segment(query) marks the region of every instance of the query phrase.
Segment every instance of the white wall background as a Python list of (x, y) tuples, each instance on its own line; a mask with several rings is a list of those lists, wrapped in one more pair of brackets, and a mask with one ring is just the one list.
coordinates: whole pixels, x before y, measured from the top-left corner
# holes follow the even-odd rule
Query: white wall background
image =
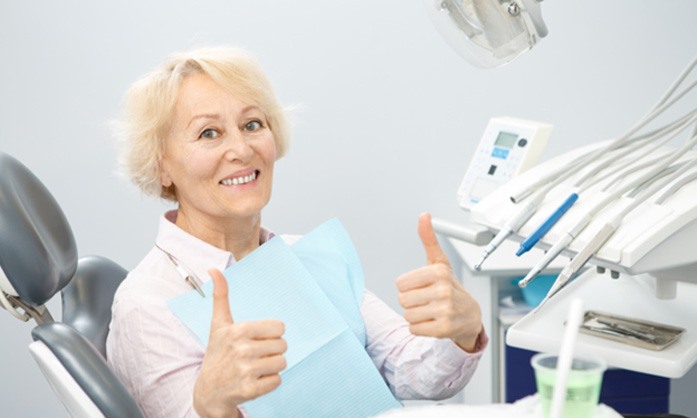
[[(114, 175), (115, 153), (107, 123), (117, 115), (121, 96), (131, 82), (158, 64), (172, 51), (212, 44), (234, 44), (251, 50), (264, 65), (283, 103), (297, 106), (291, 152), (277, 164), (274, 198), (265, 213), (265, 225), (281, 232), (302, 233), (330, 217), (338, 216), (350, 231), (363, 261), (368, 286), (397, 309), (393, 280), (402, 272), (420, 265), (424, 259), (415, 230), (417, 214), (426, 210), (454, 222), (465, 218), (454, 199), (458, 185), (488, 119), (493, 116), (508, 115), (550, 122), (556, 126), (543, 159), (596, 140), (618, 136), (647, 111), (695, 54), (697, 2), (686, 0), (544, 1), (543, 10), (551, 35), (527, 55), (507, 67), (487, 71), (476, 69), (455, 54), (432, 27), (420, 0), (345, 1), (307, 0), (283, 1), (255, 0), (141, 1), (127, 0), (116, 2), (3, 0), (0, 4), (0, 150), (15, 156), (32, 169), (54, 194), (72, 224), (81, 255), (103, 254), (131, 269), (152, 245), (158, 216), (167, 206), (142, 196), (124, 180)], [(19, 417), (63, 416), (64, 412), (27, 352), (32, 324), (20, 323), (6, 314), (0, 314), (0, 415)], [(687, 414), (697, 411), (694, 373), (673, 383), (673, 412)], [(50, 306), (58, 317), (59, 303), (54, 300)]]

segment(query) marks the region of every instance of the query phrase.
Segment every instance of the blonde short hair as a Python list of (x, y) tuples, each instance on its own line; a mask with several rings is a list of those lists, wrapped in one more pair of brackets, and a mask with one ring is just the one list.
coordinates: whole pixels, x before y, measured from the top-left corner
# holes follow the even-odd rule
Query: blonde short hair
[(171, 55), (163, 66), (146, 75), (131, 86), (125, 96), (121, 118), (114, 123), (115, 133), (120, 142), (119, 164), (121, 172), (133, 181), (144, 193), (176, 201), (173, 187), (163, 187), (160, 182), (161, 163), (164, 153), (165, 136), (168, 130), (182, 81), (189, 75), (203, 73), (241, 99), (260, 107), (265, 114), (269, 127), (273, 134), (278, 158), (282, 157), (287, 149), (289, 130), (284, 110), (278, 102), (264, 73), (256, 60), (243, 50), (225, 47), (209, 47)]

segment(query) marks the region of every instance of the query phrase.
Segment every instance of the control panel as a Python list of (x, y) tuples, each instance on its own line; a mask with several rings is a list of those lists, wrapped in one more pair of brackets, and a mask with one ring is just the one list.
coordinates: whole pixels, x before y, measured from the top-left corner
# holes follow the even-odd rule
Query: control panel
[(498, 187), (525, 170), (537, 163), (539, 157), (546, 145), (552, 130), (552, 125), (533, 121), (508, 117), (495, 117), (490, 120), (458, 190), (458, 199), (461, 207), (468, 210)]

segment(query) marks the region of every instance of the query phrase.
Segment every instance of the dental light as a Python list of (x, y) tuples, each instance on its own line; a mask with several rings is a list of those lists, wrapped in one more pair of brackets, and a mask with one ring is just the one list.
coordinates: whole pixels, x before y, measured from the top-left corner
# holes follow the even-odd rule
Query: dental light
[(498, 67), (506, 64), (533, 47), (539, 40), (547, 35), (548, 31), (541, 14), (540, 0), (424, 0), (428, 14), (435, 26), (448, 43), (464, 58), (477, 67), (486, 68)]

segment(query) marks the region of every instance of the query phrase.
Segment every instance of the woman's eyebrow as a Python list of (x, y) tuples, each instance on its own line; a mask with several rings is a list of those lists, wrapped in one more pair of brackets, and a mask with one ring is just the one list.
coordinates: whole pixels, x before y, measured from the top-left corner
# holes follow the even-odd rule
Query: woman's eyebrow
[(191, 127), (191, 126), (196, 120), (201, 119), (219, 119), (219, 115), (217, 114), (203, 113), (205, 114), (201, 114), (193, 116), (187, 126), (187, 129)]
[(248, 105), (243, 108), (240, 113), (243, 114), (248, 113), (252, 111), (257, 111), (263, 113), (264, 113), (262, 109), (259, 106), (255, 105)]
[[(220, 119), (220, 115), (216, 113), (204, 113), (193, 116), (190, 120), (187, 126), (187, 130), (191, 127), (194, 122), (200, 119)], [(240, 114), (244, 114), (255, 111), (259, 112), (264, 113), (260, 107), (256, 105), (249, 105), (244, 107), (244, 108), (240, 110)]]

